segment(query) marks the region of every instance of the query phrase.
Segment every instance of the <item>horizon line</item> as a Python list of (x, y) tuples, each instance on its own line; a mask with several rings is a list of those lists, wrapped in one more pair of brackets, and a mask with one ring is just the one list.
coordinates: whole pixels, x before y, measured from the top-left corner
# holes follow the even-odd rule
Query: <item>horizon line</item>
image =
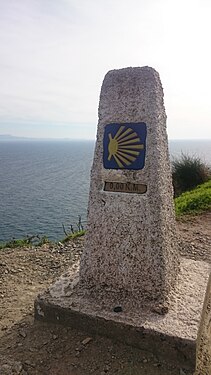
[[(94, 141), (97, 139), (95, 138), (79, 138), (61, 137), (42, 137), (24, 136), (17, 136), (9, 134), (0, 134), (0, 141), (5, 139), (8, 138), (8, 140), (20, 140), (18, 139), (27, 140), (61, 140), (80, 141)], [(168, 140), (175, 141), (183, 141), (187, 140), (191, 141), (200, 140), (207, 141), (211, 140), (211, 136), (210, 138), (172, 138), (168, 137)]]

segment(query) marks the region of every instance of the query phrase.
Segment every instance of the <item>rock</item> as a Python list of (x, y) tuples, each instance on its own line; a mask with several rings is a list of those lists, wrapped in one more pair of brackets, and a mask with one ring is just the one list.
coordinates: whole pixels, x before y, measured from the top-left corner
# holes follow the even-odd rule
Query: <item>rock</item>
[(17, 273), (18, 271), (14, 269), (11, 268), (10, 271), (12, 273)]
[(104, 372), (107, 373), (108, 373), (108, 372), (110, 368), (109, 364), (108, 366), (107, 364), (104, 368)]
[(11, 366), (10, 366), (6, 364), (5, 364), (1, 366), (0, 369), (0, 374), (3, 375), (11, 375), (11, 370), (12, 372)]
[(25, 365), (35, 368), (35, 364), (30, 361), (31, 360), (27, 360), (23, 363), (25, 363)]
[(29, 351), (33, 353), (37, 351), (38, 350), (34, 347), (29, 347)]
[(13, 366), (12, 367), (12, 371), (13, 373), (18, 375), (19, 374), (20, 374), (23, 368), (22, 364), (20, 363), (22, 362), (15, 362)]
[(25, 331), (20, 331), (19, 334), (21, 337), (26, 338), (27, 335)]
[(14, 362), (7, 360), (4, 361), (8, 363), (4, 363), (1, 367), (0, 365), (0, 374), (3, 375), (16, 375), (23, 374), (22, 369), (23, 371), (23, 367), (21, 363), (22, 362)]
[(85, 338), (82, 342), (83, 345), (85, 346), (86, 345), (91, 341), (92, 341), (92, 338), (90, 337)]
[(151, 310), (151, 311), (160, 315), (164, 315), (167, 314), (169, 309), (167, 305), (156, 305), (158, 306), (154, 306)]

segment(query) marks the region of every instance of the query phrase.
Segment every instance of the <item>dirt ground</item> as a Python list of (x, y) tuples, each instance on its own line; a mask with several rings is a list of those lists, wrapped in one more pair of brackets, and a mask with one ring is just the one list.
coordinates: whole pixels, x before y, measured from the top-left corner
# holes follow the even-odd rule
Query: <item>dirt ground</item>
[[(78, 238), (63, 246), (50, 247), (46, 245), (41, 248), (25, 248), (0, 250), (0, 375), (9, 375), (13, 374), (28, 375), (116, 375), (192, 375), (183, 369), (179, 369), (168, 363), (161, 363), (153, 354), (118, 343), (114, 343), (109, 339), (98, 336), (91, 336), (85, 332), (79, 332), (71, 328), (34, 321), (33, 314), (33, 305), (35, 297), (65, 271), (73, 263), (79, 258), (83, 247), (83, 238)], [(211, 212), (199, 216), (181, 220), (177, 222), (181, 244), (181, 252), (183, 256), (205, 260), (211, 263), (210, 239), (211, 235)]]

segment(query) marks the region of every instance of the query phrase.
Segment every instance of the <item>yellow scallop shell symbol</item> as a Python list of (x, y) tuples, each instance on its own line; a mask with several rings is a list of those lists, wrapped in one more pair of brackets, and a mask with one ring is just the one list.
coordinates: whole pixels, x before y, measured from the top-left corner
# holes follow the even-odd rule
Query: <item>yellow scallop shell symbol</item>
[(124, 168), (125, 165), (129, 166), (133, 162), (134, 162), (139, 155), (144, 146), (141, 141), (138, 135), (134, 130), (130, 128), (125, 128), (127, 127), (121, 125), (113, 139), (111, 133), (109, 133), (109, 140), (108, 149), (109, 153), (108, 160), (110, 160), (113, 156), (119, 168)]

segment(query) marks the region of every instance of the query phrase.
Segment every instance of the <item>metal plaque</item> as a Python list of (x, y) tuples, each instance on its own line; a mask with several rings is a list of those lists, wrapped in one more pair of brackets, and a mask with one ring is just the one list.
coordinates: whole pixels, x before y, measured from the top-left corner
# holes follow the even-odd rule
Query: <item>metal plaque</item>
[(147, 189), (147, 185), (128, 182), (117, 182), (105, 181), (104, 186), (104, 191), (113, 192), (131, 193), (142, 194), (146, 193)]

